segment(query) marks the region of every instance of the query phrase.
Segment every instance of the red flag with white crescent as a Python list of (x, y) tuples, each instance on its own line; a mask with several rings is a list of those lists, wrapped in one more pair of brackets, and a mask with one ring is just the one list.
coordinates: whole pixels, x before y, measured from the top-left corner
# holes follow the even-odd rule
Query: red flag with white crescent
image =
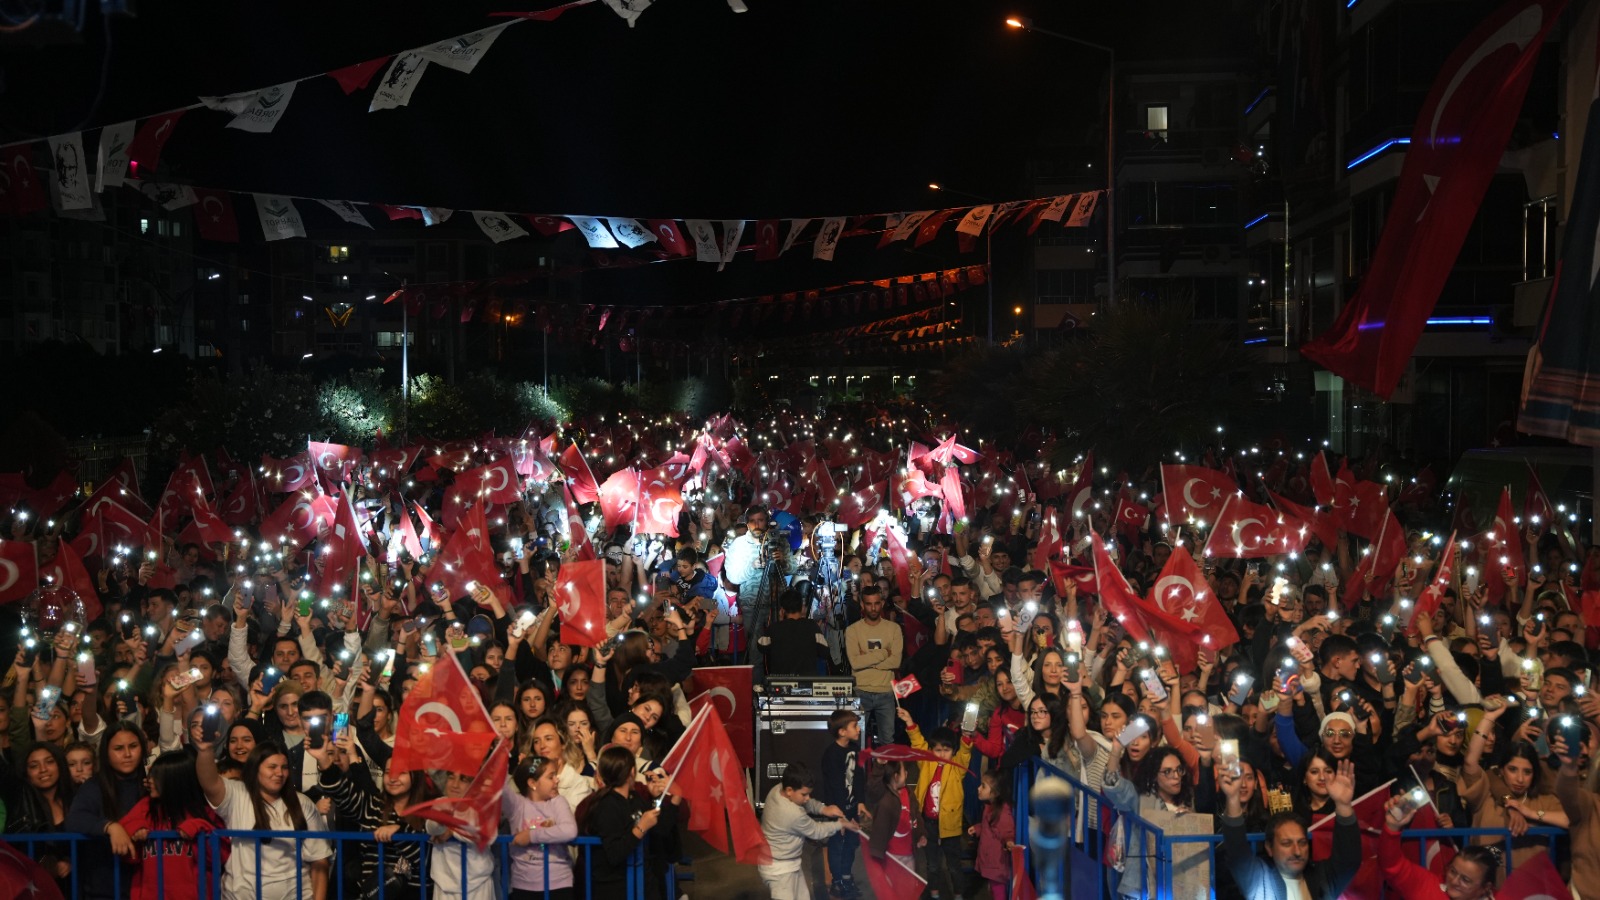
[(591, 647), (598, 646), (606, 640), (606, 585), (604, 563), (599, 560), (570, 561), (560, 567), (552, 594), (552, 602), (556, 605), (560, 615), (560, 638), (562, 643)]
[(748, 665), (738, 666), (700, 667), (693, 669), (689, 678), (683, 685), (683, 692), (688, 698), (691, 709), (698, 713), (699, 706), (705, 703), (714, 703), (726, 726), (727, 734), (744, 768), (754, 767), (754, 743), (755, 731), (753, 697), (753, 667)]
[(397, 723), (396, 741), (390, 764), (396, 771), (441, 770), (475, 776), (482, 770), (485, 757), (497, 735), (477, 688), (462, 669), (454, 654), (447, 652), (438, 658), (430, 669), (422, 673), (402, 705)]
[(31, 541), (0, 540), (0, 603), (9, 603), (26, 598), (38, 588), (40, 581), (40, 573), (35, 545)]

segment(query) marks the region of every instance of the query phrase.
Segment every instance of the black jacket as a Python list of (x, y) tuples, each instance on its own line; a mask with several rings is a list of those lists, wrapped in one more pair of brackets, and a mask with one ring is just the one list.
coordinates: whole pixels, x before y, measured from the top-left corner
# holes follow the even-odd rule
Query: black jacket
[[(1223, 840), (1219, 853), (1220, 863), (1228, 869), (1246, 900), (1297, 900), (1288, 897), (1284, 882), (1272, 863), (1254, 853), (1247, 839), (1243, 821), (1222, 816), (1220, 820)], [(1336, 819), (1332, 855), (1327, 861), (1309, 863), (1304, 873), (1304, 878), (1312, 900), (1337, 900), (1354, 877), (1362, 862), (1363, 853), (1359, 823), (1353, 817)]]

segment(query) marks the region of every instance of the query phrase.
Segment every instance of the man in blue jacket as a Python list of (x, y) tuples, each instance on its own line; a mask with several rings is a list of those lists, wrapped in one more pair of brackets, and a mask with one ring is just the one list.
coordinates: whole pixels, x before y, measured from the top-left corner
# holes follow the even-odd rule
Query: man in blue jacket
[(1329, 797), (1334, 801), (1336, 818), (1331, 859), (1312, 863), (1308, 825), (1302, 817), (1293, 813), (1280, 813), (1269, 819), (1265, 827), (1267, 859), (1253, 853), (1246, 837), (1243, 803), (1240, 798), (1240, 779), (1226, 772), (1220, 776), (1220, 789), (1227, 801), (1222, 821), (1223, 841), (1219, 851), (1220, 862), (1229, 870), (1246, 900), (1338, 900), (1361, 866), (1363, 853), (1360, 830), (1352, 804), (1355, 788), (1355, 765), (1347, 760), (1340, 762), (1335, 777), (1329, 782)]

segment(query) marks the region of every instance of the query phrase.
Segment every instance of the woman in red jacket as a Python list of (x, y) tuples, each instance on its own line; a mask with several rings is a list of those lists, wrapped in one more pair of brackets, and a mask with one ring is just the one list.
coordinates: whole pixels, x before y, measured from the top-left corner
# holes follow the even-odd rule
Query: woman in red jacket
[(1497, 847), (1475, 845), (1466, 847), (1450, 862), (1442, 885), (1431, 871), (1406, 858), (1402, 850), (1400, 830), (1409, 825), (1420, 805), (1407, 805), (1408, 792), (1390, 798), (1386, 806), (1385, 826), (1379, 841), (1378, 858), (1386, 883), (1395, 894), (1410, 900), (1491, 900), (1502, 853)]

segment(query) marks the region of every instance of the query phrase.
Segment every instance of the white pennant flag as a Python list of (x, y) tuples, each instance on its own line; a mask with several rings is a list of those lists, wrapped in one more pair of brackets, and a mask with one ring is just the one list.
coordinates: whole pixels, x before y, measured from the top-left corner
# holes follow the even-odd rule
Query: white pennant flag
[(345, 222), (371, 229), (373, 226), (352, 202), (340, 200), (318, 200), (318, 202), (336, 214)]
[(582, 234), (590, 248), (597, 249), (615, 249), (619, 247), (618, 242), (599, 219), (594, 217), (574, 216), (568, 217)]
[(425, 227), (430, 227), (447, 222), (453, 214), (453, 210), (436, 207), (420, 207), (425, 225)]
[(1065, 227), (1080, 227), (1088, 225), (1095, 211), (1100, 194), (1099, 191), (1080, 194), (1078, 204), (1065, 223)]
[(273, 241), (306, 236), (302, 219), (292, 200), (288, 197), (276, 195), (254, 194), (254, 198), (261, 228), (267, 241)]
[(292, 81), (258, 91), (247, 106), (237, 114), (227, 127), (255, 133), (270, 133), (287, 110), (297, 82)]
[(653, 0), (604, 0), (605, 4), (626, 21), (630, 28), (634, 26), (639, 15), (652, 4)]
[(1042, 220), (1059, 222), (1064, 214), (1072, 207), (1077, 195), (1073, 194), (1055, 196), (1038, 217)]
[(119, 187), (125, 183), (125, 177), (129, 162), (128, 147), (134, 137), (136, 125), (131, 121), (105, 127), (100, 131), (94, 191), (99, 194), (108, 186)]
[(795, 243), (798, 237), (812, 219), (796, 219), (791, 221), (791, 227), (779, 252), (779, 256), (785, 255)]
[(933, 210), (915, 212), (907, 215), (895, 228), (890, 238), (891, 242), (904, 240), (914, 235), (921, 224), (928, 216), (932, 215)]
[(408, 105), (413, 91), (427, 68), (428, 60), (416, 52), (408, 52), (396, 56), (379, 84), (368, 111), (398, 108)]
[(723, 228), (724, 228), (720, 261), (718, 269), (720, 272), (733, 259), (737, 251), (747, 223), (743, 220), (723, 220)]
[(200, 103), (208, 109), (237, 116), (244, 112), (262, 92), (258, 89), (229, 95), (202, 97), (198, 98)]
[(694, 241), (696, 249), (696, 260), (704, 262), (721, 263), (721, 253), (712, 223), (708, 220), (684, 219), (690, 238)]
[(471, 214), (484, 234), (497, 244), (505, 241), (527, 236), (528, 232), (503, 213), (487, 211), (475, 211)]
[(499, 36), (511, 25), (522, 20), (512, 20), (506, 23), (439, 42), (428, 47), (415, 49), (411, 52), (428, 60), (458, 71), (470, 74)]
[(833, 260), (836, 247), (841, 236), (846, 217), (825, 218), (814, 244), (813, 258), (828, 261)]
[(658, 242), (656, 235), (649, 229), (644, 227), (637, 219), (608, 217), (606, 221), (616, 239), (629, 248), (636, 248), (648, 242)]
[(743, 13), (748, 12), (748, 7), (744, 4), (743, 0), (728, 0), (728, 3), (731, 9), (734, 13)]
[(156, 204), (169, 211), (173, 211), (198, 203), (198, 198), (192, 187), (180, 184), (153, 182), (145, 182), (140, 185), (140, 190)]
[(956, 232), (973, 236), (980, 235), (993, 214), (995, 207), (991, 205), (976, 206), (964, 216), (956, 228)]
[(93, 208), (93, 203), (89, 175), (85, 165), (81, 133), (75, 132), (70, 134), (55, 136), (49, 139), (55, 177), (55, 193), (60, 210), (80, 210)]

